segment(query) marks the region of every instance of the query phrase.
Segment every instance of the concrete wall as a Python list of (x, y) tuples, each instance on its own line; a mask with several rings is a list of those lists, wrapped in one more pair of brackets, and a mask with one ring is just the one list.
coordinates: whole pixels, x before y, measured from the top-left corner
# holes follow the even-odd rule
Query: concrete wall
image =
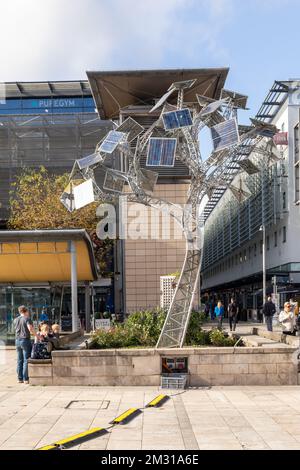
[(153, 349), (127, 350), (97, 350), (55, 351), (52, 355), (52, 364), (29, 364), (30, 385), (85, 385), (120, 386), (160, 386), (161, 357), (188, 357), (189, 369), (189, 386), (227, 385), (297, 385), (297, 366), (292, 359), (295, 348), (287, 347), (273, 348), (226, 348), (189, 348), (178, 350), (167, 349), (158, 351)]

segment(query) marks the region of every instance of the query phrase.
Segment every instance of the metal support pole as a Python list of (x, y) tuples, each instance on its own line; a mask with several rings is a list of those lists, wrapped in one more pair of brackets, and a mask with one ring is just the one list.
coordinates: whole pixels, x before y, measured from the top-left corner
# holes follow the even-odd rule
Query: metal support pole
[(72, 332), (78, 331), (78, 306), (77, 283), (77, 260), (76, 245), (74, 241), (70, 242), (71, 264), (71, 289), (72, 311)]
[[(263, 273), (263, 306), (266, 301), (266, 229), (265, 225), (262, 225), (260, 229), (262, 231), (263, 235), (262, 253)], [(265, 316), (263, 316), (264, 320), (263, 320), (265, 324)]]
[(90, 290), (90, 286), (89, 282), (86, 282), (85, 285), (85, 329), (88, 334), (91, 330), (91, 303)]

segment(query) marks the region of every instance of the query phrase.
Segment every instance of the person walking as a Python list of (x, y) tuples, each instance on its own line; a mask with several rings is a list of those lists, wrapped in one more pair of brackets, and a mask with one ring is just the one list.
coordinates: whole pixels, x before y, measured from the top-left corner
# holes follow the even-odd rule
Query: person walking
[(238, 314), (238, 306), (234, 299), (232, 298), (231, 297), (231, 301), (228, 306), (228, 315), (229, 321), (230, 331), (235, 331), (236, 327), (237, 320)]
[(20, 306), (18, 309), (20, 315), (14, 319), (15, 338), (15, 342), (17, 353), (17, 371), (18, 379), (19, 383), (29, 383), (28, 370), (28, 360), (31, 354), (32, 344), (30, 339), (30, 335), (36, 335), (30, 316), (29, 310), (24, 306)]
[(262, 311), (265, 317), (267, 326), (267, 330), (271, 332), (273, 331), (273, 317), (276, 312), (276, 308), (274, 303), (272, 302), (272, 298), (269, 296), (266, 303), (264, 304), (263, 309)]
[(290, 302), (285, 302), (284, 306), (284, 310), (280, 312), (280, 314), (278, 320), (282, 325), (282, 330), (284, 334), (293, 334), (295, 329), (295, 316), (293, 312), (291, 310), (291, 306)]
[(222, 329), (222, 325), (224, 313), (224, 307), (221, 301), (218, 301), (217, 306), (215, 308), (214, 312), (216, 317), (218, 321), (218, 328), (221, 329)]

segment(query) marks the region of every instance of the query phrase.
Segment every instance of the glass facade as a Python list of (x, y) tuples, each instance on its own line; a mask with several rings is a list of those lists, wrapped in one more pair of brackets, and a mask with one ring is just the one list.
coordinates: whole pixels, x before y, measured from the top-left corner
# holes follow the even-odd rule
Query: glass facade
[[(31, 313), (31, 318), (36, 329), (41, 319), (41, 315), (46, 313), (51, 323), (59, 323), (63, 332), (71, 331), (72, 327), (71, 288), (67, 286), (35, 287), (0, 287), (0, 341), (9, 344), (14, 344), (14, 336), (13, 321), (18, 315), (18, 307), (21, 305), (28, 307)], [(94, 287), (93, 304), (92, 312), (93, 310), (96, 318), (100, 318), (104, 312), (108, 312), (112, 313), (114, 311), (113, 292), (112, 287)], [(78, 287), (78, 313), (81, 326), (85, 328), (85, 287)]]

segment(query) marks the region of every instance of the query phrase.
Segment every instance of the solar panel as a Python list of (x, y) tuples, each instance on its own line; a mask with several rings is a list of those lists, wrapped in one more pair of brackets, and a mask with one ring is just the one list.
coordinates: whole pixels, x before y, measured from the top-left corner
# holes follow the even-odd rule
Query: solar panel
[(73, 188), (74, 200), (75, 208), (76, 210), (81, 208), (95, 201), (94, 191), (92, 178), (90, 179)]
[(205, 107), (211, 103), (213, 103), (216, 101), (213, 99), (202, 95), (196, 94), (197, 99), (200, 106), (201, 107)]
[(176, 90), (182, 89), (186, 89), (190, 88), (196, 83), (197, 79), (190, 79), (192, 80), (187, 80), (175, 82), (170, 86), (169, 90), (172, 89), (178, 89)]
[(149, 112), (150, 113), (151, 113), (163, 105), (168, 98), (175, 90), (174, 88), (171, 88), (161, 97), (155, 105)]
[(119, 132), (128, 133), (127, 142), (131, 142), (139, 135), (144, 131), (144, 127), (142, 126), (132, 118), (128, 117), (116, 130)]
[(63, 193), (60, 198), (60, 201), (69, 212), (73, 212), (74, 211), (74, 207), (72, 207), (72, 202), (70, 196), (71, 195), (65, 195), (67, 194)]
[(145, 192), (148, 192), (153, 193), (158, 177), (158, 173), (151, 171), (152, 170), (141, 169), (141, 178), (140, 185)]
[(71, 184), (68, 184), (66, 188), (64, 190), (60, 198), (60, 201), (69, 212), (73, 212), (75, 209), (74, 201), (74, 197), (71, 188)]
[(110, 131), (107, 135), (104, 140), (100, 146), (99, 150), (103, 152), (111, 154), (122, 141), (125, 140), (126, 134), (126, 133), (115, 131)]
[(230, 184), (229, 188), (236, 199), (237, 199), (239, 203), (241, 203), (245, 201), (249, 198), (250, 198), (252, 194), (251, 193), (249, 190), (249, 189), (244, 182), (240, 181), (240, 186), (238, 187), (231, 185)]
[(162, 114), (162, 118), (164, 123), (164, 126), (165, 130), (169, 130), (192, 126), (192, 119), (191, 114), (189, 109), (180, 109), (182, 110), (178, 110), (165, 113)]
[(146, 166), (156, 166), (173, 167), (175, 162), (175, 155), (176, 151), (177, 139), (175, 138), (157, 138), (153, 137), (149, 139), (149, 143)]
[(103, 188), (107, 190), (119, 193), (122, 193), (125, 181), (125, 180), (122, 176), (111, 170), (107, 170), (104, 181)]
[(211, 114), (215, 112), (224, 105), (226, 104), (226, 100), (218, 100), (214, 102), (209, 104), (200, 112), (200, 116), (203, 117)]
[(225, 121), (216, 125), (211, 128), (211, 132), (213, 144), (214, 151), (219, 151), (232, 146), (239, 143), (239, 135), (238, 130), (237, 123), (236, 119), (232, 119)]
[(221, 98), (229, 98), (234, 106), (241, 109), (246, 109), (247, 104), (248, 96), (232, 91), (224, 89), (223, 89), (221, 94)]
[(278, 131), (278, 130), (275, 125), (269, 124), (262, 121), (260, 121), (256, 119), (250, 118), (251, 122), (252, 122), (256, 129), (257, 134), (261, 136), (269, 138), (273, 138), (274, 136)]
[(256, 165), (254, 165), (252, 161), (248, 159), (244, 159), (244, 160), (238, 162), (239, 165), (242, 169), (243, 170), (250, 175), (254, 174), (259, 173), (260, 170), (259, 169)]
[(77, 163), (79, 168), (82, 169), (86, 168), (95, 164), (101, 161), (102, 158), (100, 154), (98, 153), (94, 153), (90, 155), (89, 155), (78, 160), (76, 160)]

